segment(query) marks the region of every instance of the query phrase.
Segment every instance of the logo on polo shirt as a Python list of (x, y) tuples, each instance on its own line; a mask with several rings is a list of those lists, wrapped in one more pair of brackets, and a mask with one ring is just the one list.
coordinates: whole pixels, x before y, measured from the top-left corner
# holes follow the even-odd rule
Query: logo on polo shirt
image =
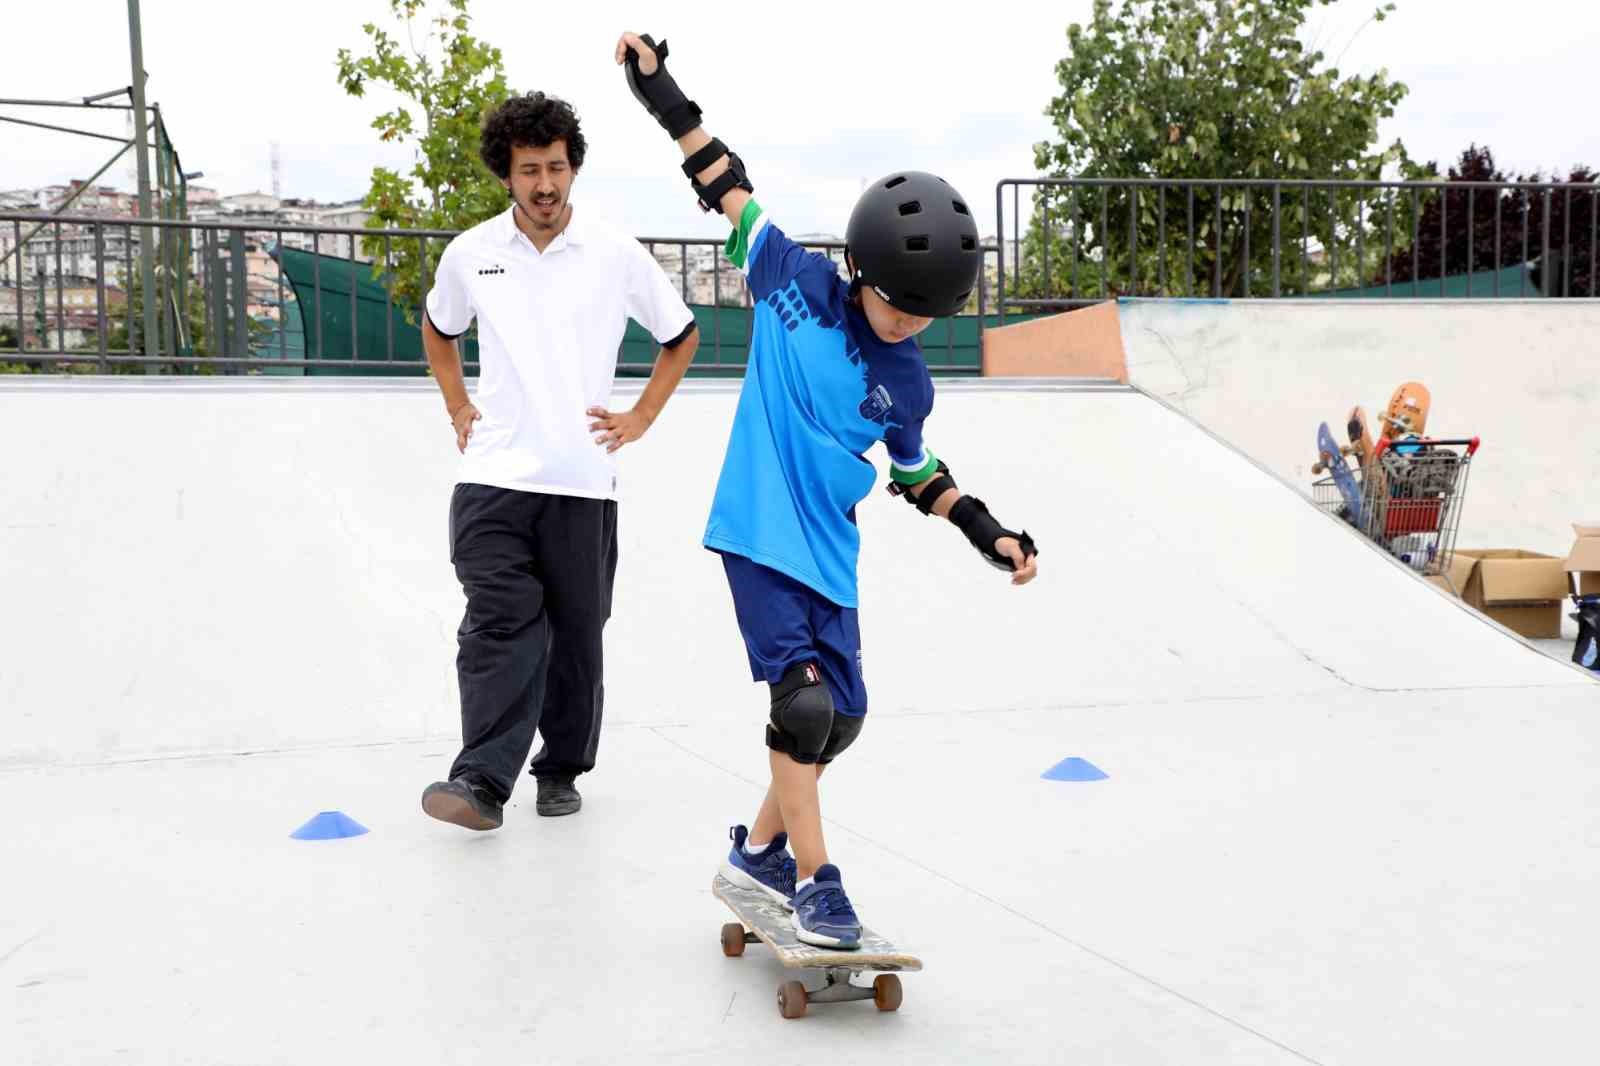
[(497, 264), (493, 267), (487, 268), (481, 268), (476, 271), (479, 276), (505, 274), (505, 269)]

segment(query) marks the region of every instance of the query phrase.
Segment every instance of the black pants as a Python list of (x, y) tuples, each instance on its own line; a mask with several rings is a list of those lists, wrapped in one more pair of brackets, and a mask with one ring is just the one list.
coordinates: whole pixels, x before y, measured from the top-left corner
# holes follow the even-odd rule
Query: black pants
[(537, 729), (544, 743), (530, 765), (535, 776), (577, 776), (595, 766), (603, 707), (602, 630), (610, 615), (617, 554), (615, 501), (516, 491), (475, 484), (457, 484), (450, 507), (451, 559), (468, 601), (459, 630), (457, 663), (464, 745), (449, 774), (477, 779), (503, 802), (509, 799)]

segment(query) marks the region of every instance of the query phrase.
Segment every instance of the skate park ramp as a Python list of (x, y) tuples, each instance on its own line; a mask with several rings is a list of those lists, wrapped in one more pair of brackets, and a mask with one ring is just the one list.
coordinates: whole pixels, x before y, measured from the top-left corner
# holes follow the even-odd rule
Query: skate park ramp
[[(949, 527), (893, 500), (879, 486), (860, 508), (863, 664), (873, 703), (861, 740), (822, 780), (830, 852), (864, 920), (925, 960), (895, 1014), (839, 1003), (786, 1022), (773, 1001), (785, 973), (760, 945), (730, 960), (717, 943), (727, 912), (708, 890), (731, 824), (752, 819), (766, 782), (765, 687), (752, 684), (717, 559), (697, 546), (737, 397), (730, 385), (686, 383), (646, 438), (622, 451), (621, 564), (608, 638), (606, 732), (580, 815), (541, 820), (520, 787), (498, 832), (475, 835), (421, 815), (420, 789), (445, 773), (459, 739), (452, 656), (462, 600), (448, 562), (445, 518), (456, 456), (432, 382), (46, 379), (0, 383), (0, 590), (1, 801), (14, 819), (0, 839), (0, 1061), (22, 1064), (398, 1062), (722, 1063), (748, 1052), (769, 1063), (1585, 1063), (1600, 1036), (1600, 926), (1590, 914), (1600, 869), (1597, 686), (1433, 589), (1166, 403), (1114, 384), (943, 382), (927, 438), (961, 484), (1040, 543), (1041, 578), (1014, 589)], [(345, 840), (291, 840), (298, 825), (337, 810), (371, 831)], [(1071, 757), (1104, 771), (1095, 782), (1045, 776)]]

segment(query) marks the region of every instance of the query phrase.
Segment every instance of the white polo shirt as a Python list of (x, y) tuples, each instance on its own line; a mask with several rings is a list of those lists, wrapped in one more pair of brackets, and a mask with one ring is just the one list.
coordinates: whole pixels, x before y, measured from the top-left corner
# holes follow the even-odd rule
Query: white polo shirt
[(616, 497), (615, 459), (593, 441), (586, 412), (592, 406), (609, 407), (619, 348), (629, 317), (637, 321), (661, 344), (677, 343), (695, 322), (674, 284), (637, 240), (590, 216), (574, 204), (568, 226), (541, 253), (515, 224), (512, 208), (455, 236), (444, 251), (426, 302), (426, 313), (440, 334), (459, 337), (477, 319), (480, 372), (473, 400), (480, 413), (461, 463), (458, 481), (526, 491), (604, 499)]

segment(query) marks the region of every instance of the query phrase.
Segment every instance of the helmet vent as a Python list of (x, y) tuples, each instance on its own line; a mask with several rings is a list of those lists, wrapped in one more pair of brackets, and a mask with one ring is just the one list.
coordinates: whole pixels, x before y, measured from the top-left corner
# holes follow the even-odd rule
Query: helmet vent
[(901, 217), (915, 215), (921, 213), (922, 207), (919, 201), (914, 200), (900, 203), (898, 210)]
[(954, 209), (960, 214), (965, 215), (969, 215), (970, 213), (966, 205), (962, 201), (957, 200), (952, 201)]
[(976, 242), (975, 238), (969, 235), (963, 235), (961, 238), (961, 247), (963, 251), (972, 251), (976, 249)]
[(908, 179), (903, 175), (898, 175), (886, 182), (884, 187), (887, 189), (892, 189), (905, 182)]
[(905, 243), (906, 250), (913, 252), (925, 252), (930, 250), (930, 240), (926, 235), (907, 237)]

